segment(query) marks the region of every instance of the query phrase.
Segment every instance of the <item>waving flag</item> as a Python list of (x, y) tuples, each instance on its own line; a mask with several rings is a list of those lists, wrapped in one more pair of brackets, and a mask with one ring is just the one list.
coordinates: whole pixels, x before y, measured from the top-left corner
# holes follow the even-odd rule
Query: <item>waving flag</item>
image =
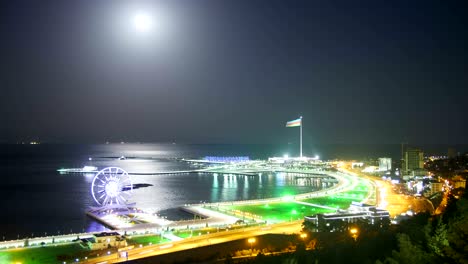
[(302, 122), (301, 123), (302, 119), (300, 118), (296, 119), (291, 121), (289, 121), (286, 123), (286, 127), (294, 127), (301, 126)]

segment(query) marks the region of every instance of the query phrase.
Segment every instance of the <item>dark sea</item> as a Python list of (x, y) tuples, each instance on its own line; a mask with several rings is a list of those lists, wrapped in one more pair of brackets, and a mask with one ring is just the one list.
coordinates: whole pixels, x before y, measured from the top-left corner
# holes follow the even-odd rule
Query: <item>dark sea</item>
[[(194, 169), (191, 165), (173, 158), (202, 158), (206, 156), (248, 156), (252, 159), (265, 159), (272, 156), (297, 155), (297, 146), (257, 145), (192, 145), (170, 144), (128, 144), (80, 145), (76, 144), (0, 145), (0, 203), (1, 207), (0, 228), (0, 239), (8, 239), (75, 232), (105, 230), (103, 226), (85, 215), (89, 207), (96, 205), (90, 193), (90, 186), (94, 175), (80, 174), (59, 174), (56, 169), (65, 168), (80, 168), (86, 165), (96, 166), (100, 169), (110, 166), (118, 166), (131, 173), (149, 173), (157, 171), (187, 170)], [(230, 201), (273, 197), (308, 192), (314, 187), (301, 180), (283, 174), (263, 175), (259, 177), (233, 176), (194, 173), (175, 175), (134, 175), (131, 180), (136, 187), (131, 200), (139, 207), (159, 213), (173, 220), (186, 219), (192, 217), (177, 208), (186, 204), (205, 202)], [(336, 145), (310, 146), (304, 149), (305, 154), (311, 156), (319, 155), (324, 159), (342, 158), (347, 159), (375, 158), (385, 156), (398, 159), (400, 154), (400, 145)], [(431, 148), (432, 153), (446, 154), (446, 146), (436, 146)], [(128, 157), (124, 160), (118, 160), (122, 156)], [(467, 151), (461, 147), (458, 151)]]

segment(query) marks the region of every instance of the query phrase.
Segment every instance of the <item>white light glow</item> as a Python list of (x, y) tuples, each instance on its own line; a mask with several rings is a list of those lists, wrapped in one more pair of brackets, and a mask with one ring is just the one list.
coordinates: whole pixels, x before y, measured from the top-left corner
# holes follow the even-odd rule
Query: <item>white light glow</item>
[(118, 196), (120, 192), (119, 187), (119, 186), (118, 182), (114, 181), (109, 181), (105, 186), (105, 188), (106, 194), (110, 196), (110, 197), (114, 197)]
[(153, 26), (153, 20), (151, 16), (149, 14), (145, 13), (139, 13), (135, 15), (133, 19), (133, 23), (136, 30), (143, 33), (151, 31), (151, 30)]

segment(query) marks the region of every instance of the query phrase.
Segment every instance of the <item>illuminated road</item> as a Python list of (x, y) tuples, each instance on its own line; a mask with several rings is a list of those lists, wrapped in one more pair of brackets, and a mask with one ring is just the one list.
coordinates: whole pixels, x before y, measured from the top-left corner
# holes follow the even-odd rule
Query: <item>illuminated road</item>
[(394, 190), (394, 186), (389, 182), (381, 179), (374, 176), (370, 176), (356, 170), (350, 169), (350, 163), (344, 163), (340, 170), (346, 173), (367, 179), (371, 181), (375, 184), (377, 188), (376, 199), (376, 203), (379, 208), (385, 209), (389, 212), (391, 217), (397, 216), (410, 210), (416, 213), (421, 212), (428, 211), (432, 213), (434, 210), (431, 203), (424, 198), (417, 198), (409, 195), (401, 194)]
[(438, 215), (444, 212), (446, 208), (448, 202), (448, 198), (449, 192), (447, 192), (447, 191), (443, 193), (443, 197), (441, 202), (437, 208), (436, 207), (435, 212), (434, 214)]
[[(167, 243), (134, 248), (128, 251), (128, 259), (131, 260), (176, 252), (178, 251), (190, 249), (237, 240), (242, 239), (247, 239), (251, 237), (267, 234), (286, 234), (299, 233), (301, 229), (302, 220), (289, 222), (278, 224), (258, 227), (254, 227), (236, 230), (227, 231), (189, 238), (181, 241)], [(126, 259), (119, 256), (115, 252), (109, 255), (91, 259), (88, 259), (87, 263), (94, 263), (98, 264), (111, 263), (117, 263), (126, 261)], [(246, 249), (248, 246), (246, 243)]]

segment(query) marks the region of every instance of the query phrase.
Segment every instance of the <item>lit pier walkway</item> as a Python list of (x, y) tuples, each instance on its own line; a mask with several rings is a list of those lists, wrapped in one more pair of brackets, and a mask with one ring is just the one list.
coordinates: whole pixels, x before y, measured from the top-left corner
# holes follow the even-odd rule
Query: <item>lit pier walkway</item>
[(149, 172), (129, 172), (129, 175), (168, 175), (181, 174), (202, 173), (209, 173), (228, 174), (235, 175), (252, 176), (256, 176), (259, 174), (257, 173), (246, 172), (238, 171), (232, 171), (222, 170), (224, 171), (205, 169), (201, 169), (199, 170), (194, 170), (174, 171), (169, 171)]

